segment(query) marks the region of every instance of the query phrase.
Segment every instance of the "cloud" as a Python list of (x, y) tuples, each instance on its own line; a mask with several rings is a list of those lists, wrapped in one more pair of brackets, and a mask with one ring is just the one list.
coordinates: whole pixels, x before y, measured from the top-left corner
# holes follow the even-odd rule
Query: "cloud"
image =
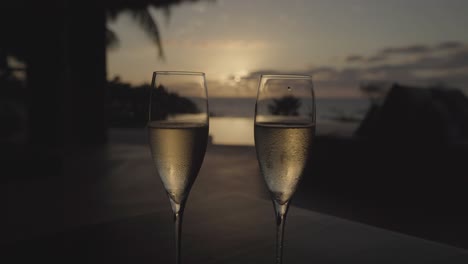
[[(463, 43), (455, 42), (444, 42), (431, 48), (424, 45), (415, 45), (397, 48), (391, 47), (383, 49), (381, 53), (367, 58), (357, 55), (351, 55), (344, 58), (348, 62), (353, 62), (360, 61), (373, 62), (373, 64), (366, 63), (357, 65), (353, 64), (347, 67), (341, 69), (328, 66), (324, 66), (291, 72), (292, 71), (266, 70), (259, 70), (251, 73), (250, 77), (257, 76), (261, 74), (309, 74), (313, 76), (314, 81), (342, 83), (354, 83), (369, 80), (376, 80), (402, 82), (425, 81), (427, 82), (438, 81), (452, 82), (468, 88), (468, 46)], [(402, 54), (422, 54), (412, 60), (403, 60), (390, 62), (386, 60), (386, 54)], [(435, 51), (442, 48), (446, 50), (451, 50), (446, 52), (437, 52)]]
[(349, 56), (345, 58), (345, 62), (350, 63), (356, 63), (356, 62), (365, 64), (369, 63), (376, 64), (374, 63), (389, 61), (389, 60), (402, 58), (402, 56), (408, 56), (412, 58), (417, 57), (422, 57), (426, 56), (433, 55), (443, 52), (449, 52), (462, 51), (468, 47), (464, 43), (456, 41), (445, 41), (433, 46), (418, 44), (405, 46), (389, 47), (384, 48), (380, 50), (374, 54), (367, 57), (360, 55), (354, 54)]
[[(414, 45), (406, 47), (382, 49), (380, 53), (369, 57), (365, 57), (357, 55), (352, 55), (345, 57), (345, 61), (350, 62), (363, 62), (342, 68), (323, 66), (296, 71), (266, 70), (260, 70), (253, 72), (246, 78), (256, 79), (261, 74), (305, 74), (312, 75), (317, 88), (322, 95), (331, 94), (326, 91), (332, 91), (339, 95), (339, 90), (345, 94), (355, 90), (355, 94), (359, 94), (359, 85), (363, 82), (367, 81), (388, 82), (396, 82), (420, 85), (423, 86), (431, 85), (442, 82), (462, 89), (468, 92), (468, 45), (457, 42), (444, 42), (440, 44), (432, 47), (421, 45)], [(420, 54), (412, 60), (387, 61), (388, 54)], [(440, 53), (440, 49), (445, 50)]]
[(199, 13), (203, 13), (205, 12), (207, 8), (206, 8), (205, 4), (201, 3), (199, 4), (197, 4), (192, 7), (193, 10)]
[(427, 53), (433, 50), (429, 47), (425, 45), (410, 45), (412, 46), (400, 47), (391, 47), (385, 48), (379, 52), (381, 53), (379, 54), (388, 55), (397, 55), (422, 54)]
[(366, 59), (366, 61), (372, 63), (379, 62), (383, 61), (387, 59), (387, 56), (382, 54), (378, 54), (378, 55), (371, 56)]
[(243, 77), (243, 79), (248, 80), (257, 79), (262, 75), (310, 75), (311, 71), (307, 69), (303, 70), (287, 71), (281, 70), (265, 69), (261, 69), (259, 70), (250, 72), (249, 74)]
[(458, 51), (457, 52), (452, 54), (444, 60), (440, 61), (440, 63), (439, 67), (444, 68), (459, 68), (468, 66), (468, 48), (466, 48), (466, 49)]
[(364, 57), (360, 55), (351, 55), (345, 58), (346, 62), (360, 62), (364, 60)]
[(382, 54), (373, 55), (373, 56), (366, 57), (359, 55), (351, 55), (345, 58), (345, 61), (349, 63), (371, 63), (380, 62), (385, 60), (389, 57), (387, 55), (382, 53)]
[[(404, 81), (423, 79), (427, 81), (434, 79), (446, 79), (449, 83), (453, 78), (452, 73), (457, 73), (458, 77), (462, 74), (468, 75), (468, 48), (451, 53), (437, 54), (429, 54), (425, 56), (422, 56), (415, 60), (409, 62), (391, 63), (386, 63), (360, 68), (361, 76), (368, 74), (389, 80)], [(427, 75), (422, 78), (416, 72), (424, 71), (432, 73)]]
[(448, 42), (443, 42), (439, 44), (436, 48), (439, 50), (450, 50), (462, 48), (464, 46), (463, 43), (455, 41), (446, 41)]
[(214, 40), (194, 39), (169, 39), (165, 41), (165, 44), (175, 47), (202, 48), (200, 49), (237, 49), (242, 48), (255, 49), (264, 48), (268, 46), (267, 42), (260, 40), (249, 40), (227, 39), (220, 40), (212, 39)]

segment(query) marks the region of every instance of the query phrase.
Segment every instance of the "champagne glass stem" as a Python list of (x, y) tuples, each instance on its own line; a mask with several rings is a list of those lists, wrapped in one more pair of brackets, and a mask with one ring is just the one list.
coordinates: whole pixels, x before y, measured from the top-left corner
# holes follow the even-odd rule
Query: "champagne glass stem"
[(176, 258), (176, 264), (180, 264), (181, 262), (181, 237), (182, 225), (183, 211), (181, 210), (175, 213), (174, 214), (174, 222), (175, 232), (175, 236)]
[(181, 240), (182, 224), (183, 216), (185, 205), (185, 198), (180, 204), (175, 201), (170, 197), (171, 206), (174, 213), (174, 220), (175, 248), (175, 252), (176, 264), (180, 264), (181, 262)]
[(277, 239), (276, 244), (276, 264), (280, 264), (282, 263), (283, 243), (284, 227), (285, 217), (284, 215), (280, 216), (278, 214), (277, 219), (277, 225), (276, 230), (277, 228), (276, 239)]
[(289, 206), (289, 200), (286, 204), (281, 204), (276, 201), (273, 201), (274, 205), (276, 214), (276, 264), (282, 264), (283, 246), (283, 242), (285, 223), (287, 213)]

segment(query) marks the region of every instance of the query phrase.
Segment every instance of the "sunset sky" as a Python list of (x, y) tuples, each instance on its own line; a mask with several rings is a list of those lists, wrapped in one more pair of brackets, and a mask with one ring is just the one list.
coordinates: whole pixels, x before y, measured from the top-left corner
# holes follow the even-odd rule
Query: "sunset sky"
[(127, 13), (122, 13), (117, 20), (108, 24), (117, 34), (120, 41), (118, 47), (108, 52), (108, 77), (120, 76), (122, 80), (136, 85), (149, 82), (153, 70), (173, 70), (204, 71), (207, 75), (210, 96), (254, 96), (256, 92), (256, 77), (258, 73), (267, 72), (312, 74), (315, 82), (317, 95), (325, 97), (352, 97), (360, 95), (358, 87), (360, 82), (377, 80), (424, 84), (444, 83), (466, 89), (468, 82), (468, 35), (465, 30), (468, 23), (468, 1), (458, 0), (396, 0), (392, 1), (376, 0), (318, 0), (314, 1), (300, 0), (283, 1), (277, 0), (218, 0), (183, 4), (171, 7), (171, 15), (166, 18), (161, 10), (151, 10), (161, 31), (165, 60), (158, 59), (157, 49), (136, 22)]

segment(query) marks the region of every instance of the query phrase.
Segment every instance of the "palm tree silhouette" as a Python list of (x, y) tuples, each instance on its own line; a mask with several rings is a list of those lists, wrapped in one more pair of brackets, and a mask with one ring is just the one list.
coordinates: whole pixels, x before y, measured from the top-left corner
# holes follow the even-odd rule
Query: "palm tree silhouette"
[(178, 114), (199, 113), (200, 111), (197, 106), (193, 101), (188, 98), (180, 96), (177, 93), (169, 92), (162, 84), (152, 91), (153, 94), (151, 98), (153, 104), (160, 105), (160, 108), (151, 108), (152, 112), (151, 115), (154, 120), (165, 120), (170, 115), (174, 114)]
[[(171, 10), (171, 6), (186, 2), (197, 2), (202, 0), (136, 0), (132, 2), (127, 0), (119, 0), (115, 1), (109, 0), (106, 11), (108, 19), (112, 21), (116, 19), (119, 13), (123, 11), (129, 11), (132, 17), (150, 38), (156, 46), (158, 50), (158, 57), (164, 59), (164, 53), (159, 28), (157, 23), (150, 11), (150, 7), (152, 7), (163, 10), (166, 21), (170, 18)], [(106, 42), (109, 48), (115, 46), (118, 42), (118, 37), (111, 29), (107, 28), (106, 31)]]
[(279, 99), (273, 99), (273, 103), (268, 105), (268, 109), (271, 114), (276, 115), (297, 116), (299, 114), (298, 111), (301, 105), (301, 103), (299, 99), (293, 96), (285, 96)]
[[(158, 54), (159, 58), (164, 58), (164, 53), (161, 41), (161, 37), (159, 29), (156, 21), (152, 15), (149, 11), (149, 7), (132, 7), (127, 9), (133, 18), (150, 38), (156, 46), (158, 50)], [(106, 45), (109, 47), (115, 47), (119, 40), (115, 32), (108, 28), (106, 28)], [(107, 18), (112, 21), (115, 21), (118, 15), (122, 11), (110, 7), (107, 11)], [(168, 18), (170, 13), (167, 11), (165, 13), (168, 20)], [(169, 11), (169, 6), (164, 7)]]
[(169, 17), (171, 7), (182, 3), (202, 1), (203, 0), (104, 0), (90, 1), (68, 0), (46, 1), (25, 0), (19, 1), (7, 0), (6, 8), (0, 8), (0, 77), (11, 76), (11, 66), (6, 58), (13, 57), (25, 64), (25, 72), (27, 83), (28, 98), (35, 98), (27, 103), (31, 145), (65, 146), (67, 141), (79, 144), (102, 144), (106, 142), (106, 117), (104, 109), (106, 80), (106, 47), (118, 41), (117, 35), (106, 27), (106, 21), (116, 18), (119, 13), (127, 11), (148, 35), (156, 46), (160, 59), (164, 55), (159, 28), (153, 16), (150, 12), (150, 8), (165, 10), (165, 16)]
[[(100, 1), (105, 10), (105, 14), (108, 21), (115, 21), (121, 12), (128, 11), (133, 19), (144, 31), (156, 46), (158, 51), (158, 56), (164, 59), (164, 53), (162, 44), (160, 31), (157, 22), (151, 13), (149, 8), (162, 9), (166, 20), (170, 19), (171, 7), (186, 2), (213, 1), (215, 0), (102, 0)], [(13, 56), (21, 62), (25, 62), (27, 35), (22, 31), (28, 29), (28, 21), (22, 17), (26, 16), (21, 8), (15, 8), (9, 9), (7, 8), (3, 10), (0, 9), (0, 32), (2, 39), (0, 43), (0, 70), (9, 69), (6, 60), (6, 56)], [(106, 26), (105, 36), (106, 34), (106, 45), (111, 48), (116, 46), (119, 41), (117, 34)], [(11, 23), (16, 24), (13, 27)]]

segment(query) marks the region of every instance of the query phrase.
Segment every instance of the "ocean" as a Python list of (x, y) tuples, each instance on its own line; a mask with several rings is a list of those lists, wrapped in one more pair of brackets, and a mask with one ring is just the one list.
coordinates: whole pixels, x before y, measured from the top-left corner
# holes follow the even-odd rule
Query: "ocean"
[[(253, 120), (255, 109), (255, 98), (209, 98), (209, 109), (212, 116), (210, 118), (210, 136), (213, 144), (232, 145), (243, 145), (254, 146), (253, 129)], [(352, 135), (364, 117), (371, 103), (366, 99), (357, 98), (349, 99), (345, 98), (341, 99), (328, 99), (316, 99), (316, 131), (317, 135), (331, 135), (343, 137), (348, 137)]]
[[(351, 98), (353, 99), (343, 98), (334, 99), (328, 98), (316, 99), (316, 112), (317, 122), (333, 120), (362, 120), (368, 109), (370, 104), (368, 99), (362, 98)], [(212, 116), (219, 117), (253, 117), (255, 109), (255, 98), (209, 98), (209, 108)]]

